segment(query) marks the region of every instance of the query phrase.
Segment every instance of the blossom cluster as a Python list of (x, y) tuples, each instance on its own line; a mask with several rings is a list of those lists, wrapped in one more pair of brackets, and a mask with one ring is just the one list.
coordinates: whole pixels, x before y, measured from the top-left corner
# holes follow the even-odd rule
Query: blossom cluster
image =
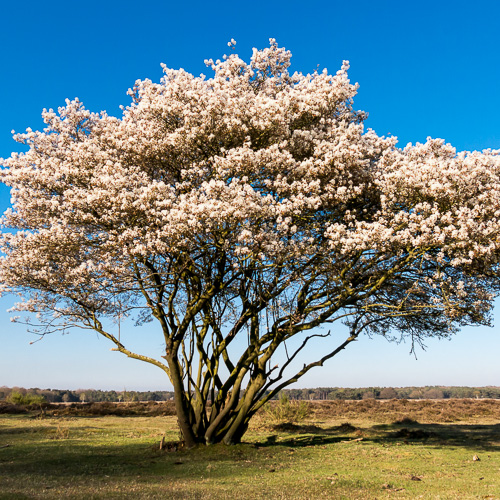
[[(497, 268), (500, 242), (500, 156), (498, 151), (458, 152), (439, 138), (398, 149), (396, 137), (381, 137), (363, 126), (364, 113), (352, 108), (357, 86), (349, 81), (347, 60), (338, 72), (289, 73), (291, 54), (272, 40), (268, 48), (254, 51), (248, 64), (233, 52), (221, 60), (205, 62), (215, 75), (209, 78), (163, 67), (164, 76), (159, 83), (139, 79), (129, 93), (133, 99), (120, 118), (89, 112), (77, 98), (56, 111), (44, 109), (45, 130), (14, 135), (17, 141), (29, 145), (29, 150), (4, 160), (0, 180), (12, 188), (12, 208), (3, 216), (3, 224), (19, 231), (2, 235), (1, 281), (10, 289), (32, 288), (63, 296), (96, 295), (116, 283), (135, 283), (134, 264), (147, 261), (178, 262), (182, 254), (194, 259), (205, 252), (223, 251), (230, 269), (236, 270), (250, 261), (268, 265), (311, 260), (338, 284), (339, 266), (358, 255), (381, 256), (376, 262), (413, 251), (424, 261), (485, 275)], [(445, 285), (459, 300), (464, 294), (464, 281)], [(443, 283), (437, 275), (426, 273), (424, 281)]]

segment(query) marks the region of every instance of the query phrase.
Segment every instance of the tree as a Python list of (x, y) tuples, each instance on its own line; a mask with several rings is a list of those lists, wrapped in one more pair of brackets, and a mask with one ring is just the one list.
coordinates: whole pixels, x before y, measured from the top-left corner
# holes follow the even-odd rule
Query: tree
[(379, 398), (382, 399), (393, 399), (398, 397), (398, 395), (395, 389), (391, 387), (385, 387), (380, 391)]
[(444, 398), (444, 394), (442, 390), (437, 387), (428, 387), (423, 393), (422, 398), (427, 399), (442, 399)]
[[(394, 138), (380, 137), (363, 127), (364, 113), (354, 110), (352, 100), (358, 88), (347, 79), (348, 62), (333, 76), (323, 72), (289, 74), (290, 53), (271, 40), (270, 48), (254, 52), (248, 64), (234, 54), (217, 61), (205, 61), (215, 74), (209, 79), (166, 68), (160, 84), (139, 80), (129, 92), (133, 101), (120, 118), (90, 112), (75, 98), (57, 111), (43, 110), (46, 129), (13, 136), (30, 149), (3, 161), (1, 180), (12, 188), (13, 208), (4, 215), (4, 224), (18, 231), (4, 232), (0, 268), (3, 290), (23, 294), (18, 310), (36, 314), (40, 335), (73, 327), (90, 328), (108, 339), (118, 352), (161, 368), (173, 384), (179, 425), (187, 445), (240, 442), (251, 417), (271, 398), (316, 366), (320, 366), (364, 333), (408, 337), (413, 346), (430, 336), (447, 337), (466, 324), (488, 324), (492, 301), (497, 292), (500, 198), (498, 151), (458, 153), (441, 139), (399, 149)], [(116, 322), (130, 315), (139, 323), (155, 321), (165, 346), (163, 352), (150, 355), (132, 352), (117, 332)], [(324, 341), (324, 356), (315, 360), (301, 359), (311, 341)], [(316, 329), (326, 323), (332, 328), (326, 333)]]
[(73, 402), (74, 398), (72, 396), (70, 392), (65, 392), (62, 397), (62, 401), (66, 403), (71, 402)]
[(368, 391), (363, 392), (362, 397), (363, 400), (373, 400), (376, 398), (376, 394), (374, 390), (372, 389), (366, 390)]
[(422, 388), (415, 388), (409, 393), (408, 397), (411, 399), (423, 399), (424, 397), (423, 392), (424, 392)]

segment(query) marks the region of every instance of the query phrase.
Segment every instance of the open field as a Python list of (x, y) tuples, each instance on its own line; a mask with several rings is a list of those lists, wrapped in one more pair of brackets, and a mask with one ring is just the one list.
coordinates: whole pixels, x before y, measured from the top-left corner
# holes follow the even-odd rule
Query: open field
[(99, 405), (48, 408), (43, 415), (36, 410), (28, 414), (0, 414), (0, 498), (173, 498), (241, 499), (388, 498), (500, 498), (500, 400), (398, 401), (349, 401), (331, 401), (312, 404), (309, 416), (300, 422), (275, 424), (266, 413), (258, 415), (241, 445), (201, 447), (193, 450), (173, 451), (174, 445), (159, 450), (160, 439), (173, 443), (179, 438), (175, 419), (168, 405), (130, 405), (130, 411), (136, 415), (100, 415)]

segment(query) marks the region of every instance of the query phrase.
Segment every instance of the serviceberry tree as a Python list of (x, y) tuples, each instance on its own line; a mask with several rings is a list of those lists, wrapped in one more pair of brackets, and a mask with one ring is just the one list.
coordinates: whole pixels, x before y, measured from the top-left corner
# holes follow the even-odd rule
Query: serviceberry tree
[[(352, 100), (358, 88), (349, 82), (347, 61), (337, 73), (289, 74), (291, 54), (271, 40), (270, 47), (254, 52), (248, 64), (233, 53), (220, 61), (205, 61), (214, 73), (212, 79), (165, 67), (162, 82), (138, 81), (130, 92), (133, 101), (120, 118), (88, 112), (77, 98), (55, 112), (44, 110), (45, 131), (14, 135), (30, 149), (2, 161), (1, 180), (12, 188), (13, 207), (4, 214), (3, 225), (16, 230), (3, 233), (0, 278), (4, 292), (18, 292), (24, 297), (16, 309), (29, 312), (42, 328), (40, 335), (77, 326), (96, 331), (114, 344), (114, 350), (163, 369), (174, 388), (178, 420), (186, 445), (240, 442), (252, 416), (276, 393), (336, 354), (364, 333), (409, 337), (414, 344), (429, 336), (447, 337), (465, 324), (488, 324), (492, 302), (498, 291), (498, 260), (500, 241), (500, 159), (498, 151), (460, 153), (440, 139), (399, 149), (394, 138), (379, 137), (373, 130), (364, 130), (365, 113), (354, 110)], [(153, 321), (164, 346), (162, 353), (134, 353), (116, 333), (115, 319), (134, 315), (139, 323)], [(322, 358), (307, 360), (309, 341), (324, 342)], [(329, 331), (317, 329), (327, 323)]]

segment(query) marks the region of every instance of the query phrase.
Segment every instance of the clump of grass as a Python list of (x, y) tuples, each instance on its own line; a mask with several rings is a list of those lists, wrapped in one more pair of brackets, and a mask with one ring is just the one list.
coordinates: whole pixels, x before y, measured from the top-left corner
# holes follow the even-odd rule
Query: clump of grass
[(353, 432), (357, 430), (357, 428), (348, 422), (344, 422), (338, 426), (338, 431), (344, 433), (348, 433)]
[(63, 427), (60, 422), (54, 431), (53, 435), (50, 436), (50, 439), (59, 440), (63, 440), (68, 439), (69, 435), (69, 428), (65, 427)]
[(309, 416), (311, 412), (310, 405), (305, 401), (290, 401), (286, 394), (282, 393), (279, 400), (276, 404), (267, 404), (264, 408), (264, 412), (267, 420), (274, 425), (287, 423), (290, 424), (300, 422)]

